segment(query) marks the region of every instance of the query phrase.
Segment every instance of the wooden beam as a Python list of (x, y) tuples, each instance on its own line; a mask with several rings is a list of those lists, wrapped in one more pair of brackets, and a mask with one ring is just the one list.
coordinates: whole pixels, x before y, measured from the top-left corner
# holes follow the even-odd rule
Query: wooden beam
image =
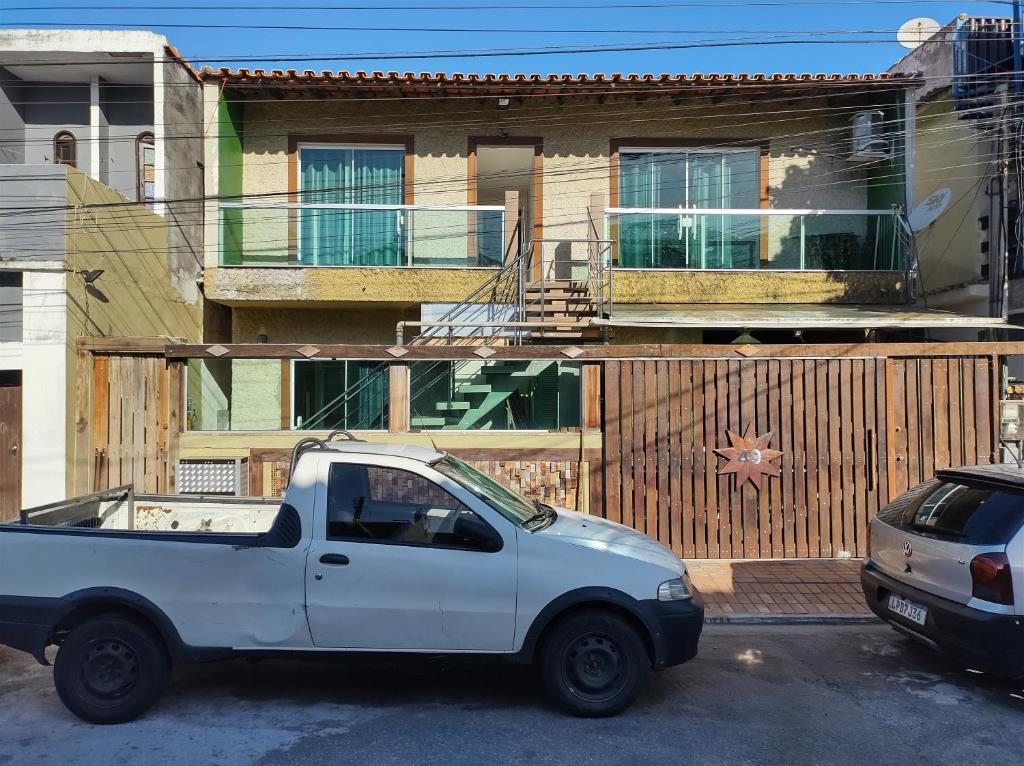
[(174, 345), (182, 343), (182, 339), (156, 336), (139, 336), (137, 337), (80, 337), (77, 341), (77, 350), (111, 354), (164, 354), (168, 347)]
[(597, 432), (601, 430), (602, 424), (601, 412), (602, 408), (601, 367), (600, 363), (587, 363), (582, 365), (581, 378), (582, 408), (582, 427), (585, 432)]
[(76, 357), (75, 384), (75, 432), (72, 489), (75, 494), (84, 494), (91, 491), (90, 473), (94, 460), (94, 454), (91, 448), (90, 433), (90, 394), (92, 375), (92, 355), (86, 351), (78, 350)]
[[(947, 357), (1024, 355), (1024, 341), (1001, 342), (801, 344), (719, 345), (685, 344), (645, 344), (625, 345), (583, 344), (576, 346), (545, 345), (531, 346), (490, 346), (494, 353), (489, 359), (495, 361), (507, 359), (596, 361), (614, 359), (712, 358), (724, 359), (793, 358), (817, 359), (846, 358)], [(228, 352), (219, 354), (209, 352), (215, 345), (171, 344), (164, 353), (170, 359), (207, 358), (352, 359), (394, 361), (395, 357), (387, 351), (394, 346), (365, 345), (316, 344), (316, 351), (309, 356), (299, 352), (310, 344), (220, 344)], [(474, 353), (476, 346), (407, 345), (401, 361), (479, 359)], [(561, 352), (572, 348), (580, 350), (569, 358)]]
[(396, 362), (390, 365), (389, 370), (389, 433), (404, 433), (410, 430), (410, 370), (408, 364)]

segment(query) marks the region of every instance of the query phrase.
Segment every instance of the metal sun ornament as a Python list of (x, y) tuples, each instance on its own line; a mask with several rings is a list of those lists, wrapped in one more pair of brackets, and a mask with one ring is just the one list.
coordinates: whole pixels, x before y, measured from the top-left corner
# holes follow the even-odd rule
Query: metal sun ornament
[(760, 491), (761, 481), (763, 475), (778, 476), (782, 473), (780, 467), (773, 462), (782, 457), (782, 452), (767, 448), (773, 436), (773, 431), (755, 438), (754, 425), (749, 423), (742, 437), (731, 431), (726, 432), (732, 447), (714, 448), (714, 452), (728, 461), (717, 473), (721, 474), (736, 473), (736, 488), (741, 487), (748, 479)]

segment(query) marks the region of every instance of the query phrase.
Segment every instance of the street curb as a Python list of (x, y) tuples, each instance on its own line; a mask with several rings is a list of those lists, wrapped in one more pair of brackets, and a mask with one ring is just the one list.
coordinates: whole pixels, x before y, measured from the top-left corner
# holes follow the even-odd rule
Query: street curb
[(744, 614), (716, 614), (705, 614), (705, 624), (712, 625), (850, 625), (881, 624), (880, 620), (872, 614), (841, 613), (801, 614), (764, 614), (760, 613)]

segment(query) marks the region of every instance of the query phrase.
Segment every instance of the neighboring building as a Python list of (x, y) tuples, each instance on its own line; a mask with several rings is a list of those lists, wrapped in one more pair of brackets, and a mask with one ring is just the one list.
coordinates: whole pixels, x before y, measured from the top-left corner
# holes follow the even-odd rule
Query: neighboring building
[(196, 341), (201, 339), (202, 305), (198, 284), (202, 254), (202, 195), (201, 86), (196, 75), (161, 36), (144, 32), (1, 30), (0, 39), (0, 283), (3, 321), (0, 325), (0, 372), (4, 460), (0, 465), (0, 519), (21, 507), (61, 499), (70, 487), (75, 444), (73, 419), (78, 339), (85, 337), (168, 336)]
[[(895, 64), (889, 71), (919, 73), (922, 82), (911, 96), (917, 119), (912, 152), (913, 192), (912, 207), (932, 200), (946, 200), (944, 213), (916, 233), (918, 276), (916, 288), (919, 300), (929, 306), (965, 314), (1019, 322), (1024, 311), (1023, 261), (1006, 253), (1016, 251), (1017, 191), (1004, 160), (1007, 143), (1006, 104), (1010, 87), (1008, 74), (1012, 69), (1011, 20), (960, 16)], [(957, 329), (944, 328), (933, 331), (931, 338), (946, 340), (978, 340), (980, 329), (967, 326)], [(1009, 304), (1004, 292), (1009, 278)]]

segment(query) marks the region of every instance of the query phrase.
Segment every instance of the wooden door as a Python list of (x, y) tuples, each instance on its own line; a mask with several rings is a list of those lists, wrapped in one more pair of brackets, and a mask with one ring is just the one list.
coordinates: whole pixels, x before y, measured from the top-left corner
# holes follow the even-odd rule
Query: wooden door
[(20, 371), (1, 371), (0, 376), (0, 522), (12, 520), (17, 517), (21, 507), (22, 396), (21, 375)]

